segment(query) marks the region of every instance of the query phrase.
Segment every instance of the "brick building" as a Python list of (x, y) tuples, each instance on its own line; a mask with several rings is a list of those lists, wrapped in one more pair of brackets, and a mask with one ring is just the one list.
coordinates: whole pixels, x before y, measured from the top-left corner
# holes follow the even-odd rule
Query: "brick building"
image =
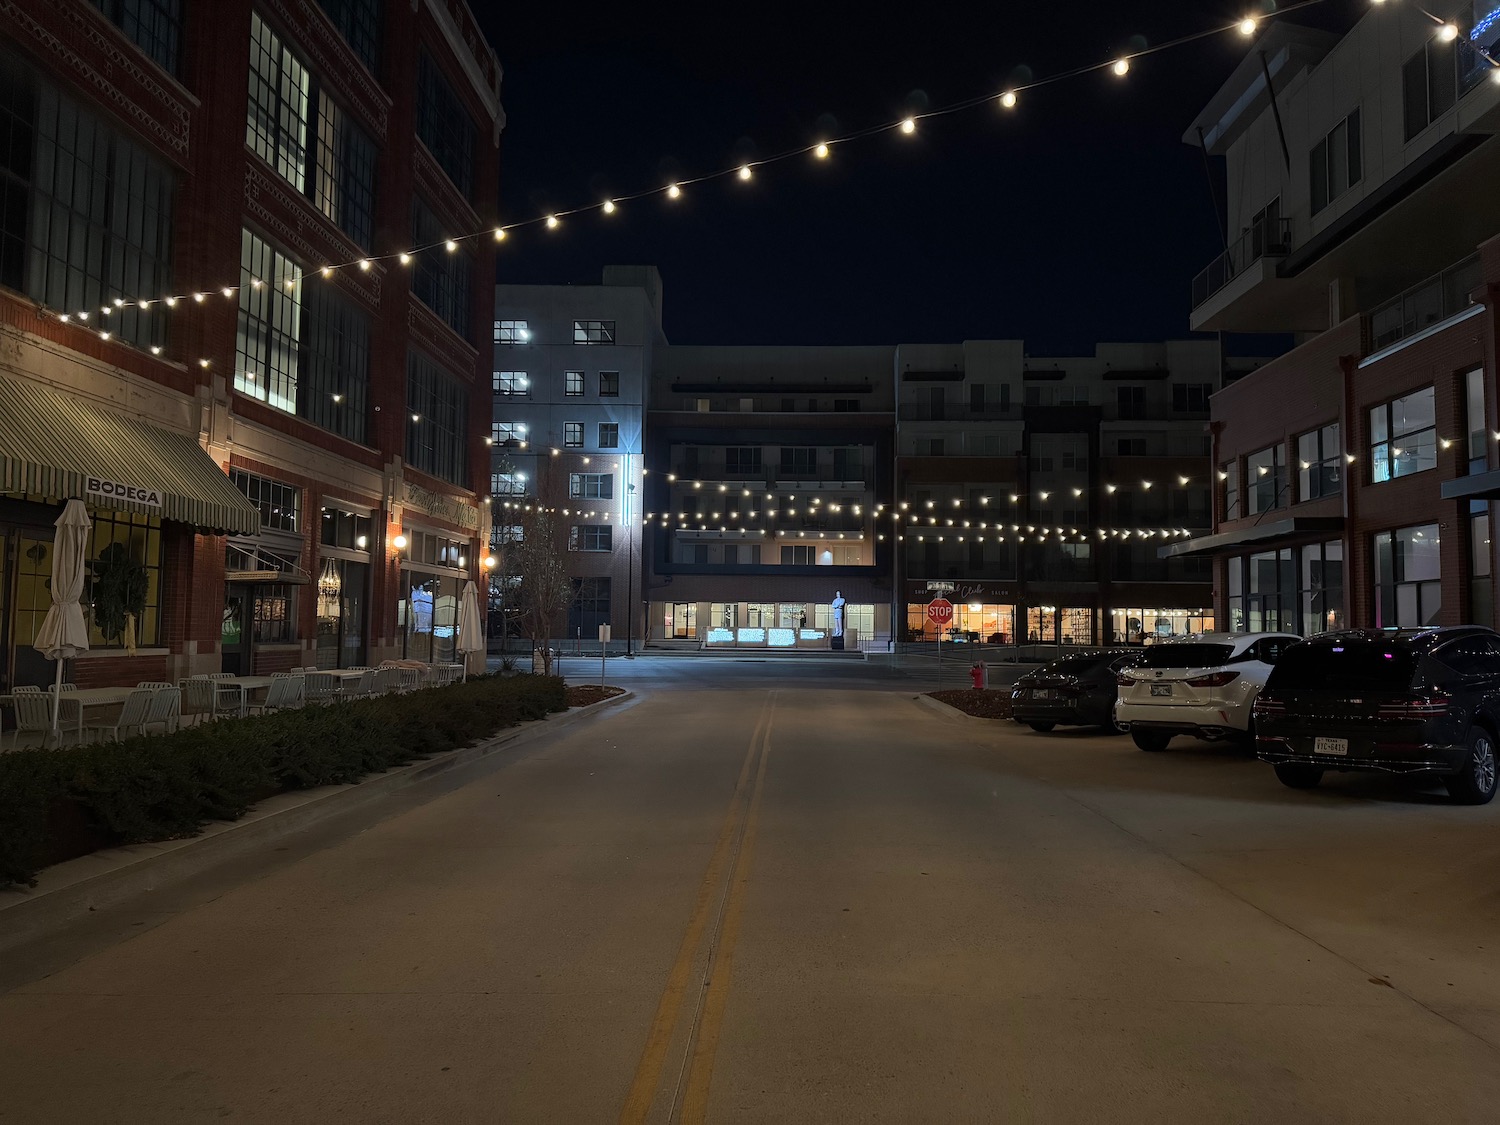
[[(52, 524), (65, 498), (85, 499), (94, 522), (90, 586), (93, 649), (70, 672), (79, 683), (131, 683), (222, 670), (263, 673), (294, 666), (374, 664), (387, 657), (452, 658), (457, 597), (465, 578), (478, 578), (488, 536), (487, 451), (473, 419), (489, 412), (487, 358), (493, 239), (498, 170), (500, 68), (462, 0), (219, 0), (211, 4), (4, 0), (0, 5), (0, 467), (0, 539), (6, 550), (0, 593), (0, 673), (8, 685), (48, 678), (31, 642), (46, 610)], [(116, 586), (145, 583), (132, 639), (117, 628)]]
[(1228, 628), (1316, 633), (1334, 627), (1496, 622), (1492, 585), (1495, 560), (1490, 503), (1499, 493), (1495, 302), (1500, 290), (1500, 199), (1493, 187), (1500, 164), (1500, 67), (1495, 66), (1500, 5), (1492, 2), (1438, 10), (1454, 22), (1443, 26), (1407, 5), (1374, 7), (1342, 38), (1282, 23), (1270, 28), (1183, 138), (1228, 161), (1228, 249), (1195, 282), (1192, 324), (1197, 329), (1296, 333), (1296, 348), (1212, 398), (1216, 487), (1214, 532), (1162, 551), (1214, 559), (1216, 612)]

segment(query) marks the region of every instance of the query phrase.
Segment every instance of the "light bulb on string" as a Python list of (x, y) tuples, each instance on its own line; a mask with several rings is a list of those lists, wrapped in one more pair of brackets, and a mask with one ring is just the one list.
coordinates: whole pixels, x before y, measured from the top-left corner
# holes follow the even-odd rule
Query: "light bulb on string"
[(666, 193), (668, 197), (674, 200), (680, 198), (682, 193), (679, 185), (673, 182), (667, 189)]
[(458, 244), (455, 240), (450, 238), (445, 243), (445, 247), (448, 252), (451, 253), (455, 252), (458, 248)]
[(1453, 42), (1459, 37), (1459, 30), (1457, 26), (1450, 22), (1442, 23), (1438, 32), (1438, 37), (1442, 42), (1449, 43)]
[(1117, 77), (1124, 77), (1129, 73), (1130, 65), (1129, 59), (1123, 57), (1116, 60), (1113, 64), (1111, 69)]
[(825, 159), (829, 156), (830, 148), (827, 142), (820, 142), (813, 150), (814, 156), (819, 159)]
[(560, 225), (560, 221), (555, 214), (546, 215), (545, 224), (548, 229), (555, 229)]
[(1013, 109), (1017, 106), (1018, 98), (1016, 92), (1013, 90), (1006, 90), (998, 99), (1001, 106), (1006, 109)]
[[(411, 261), (411, 255), (407, 252), (400, 252), (398, 259), (401, 265), (408, 265)], [(289, 280), (288, 287), (292, 284)]]
[(1241, 35), (1248, 37), (1254, 34), (1258, 26), (1258, 21), (1253, 17), (1246, 17), (1239, 22), (1238, 29)]
[(493, 240), (498, 243), (504, 241), (507, 237), (507, 233), (505, 229), (501, 227), (496, 227), (493, 231)]
[(745, 164), (738, 169), (737, 176), (742, 181), (748, 181), (752, 178), (753, 174), (751, 165)]
[(601, 209), (604, 214), (613, 214), (617, 210), (617, 206), (611, 198), (604, 201)]
[(912, 117), (907, 117), (901, 122), (900, 127), (901, 132), (908, 135), (913, 134), (916, 128), (916, 120)]

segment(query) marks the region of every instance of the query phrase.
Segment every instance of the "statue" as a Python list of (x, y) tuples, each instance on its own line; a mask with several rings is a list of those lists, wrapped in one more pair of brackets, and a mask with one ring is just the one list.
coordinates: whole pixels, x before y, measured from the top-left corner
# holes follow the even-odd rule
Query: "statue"
[(844, 619), (844, 612), (845, 600), (842, 596), (841, 591), (836, 590), (835, 596), (830, 605), (831, 611), (831, 635), (833, 639), (833, 648), (839, 650), (843, 649)]

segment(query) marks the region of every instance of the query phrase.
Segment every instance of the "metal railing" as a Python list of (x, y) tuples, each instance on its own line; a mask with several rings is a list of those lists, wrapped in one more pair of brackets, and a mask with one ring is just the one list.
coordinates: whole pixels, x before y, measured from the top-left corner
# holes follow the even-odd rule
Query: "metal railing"
[(1292, 221), (1287, 218), (1258, 224), (1243, 234), (1194, 279), (1192, 291), (1192, 306), (1195, 310), (1251, 265), (1264, 258), (1285, 256), (1290, 253), (1292, 245)]
[(1371, 312), (1368, 317), (1369, 353), (1379, 351), (1465, 309), (1472, 303), (1469, 295), (1483, 280), (1480, 259), (1476, 254), (1421, 282)]

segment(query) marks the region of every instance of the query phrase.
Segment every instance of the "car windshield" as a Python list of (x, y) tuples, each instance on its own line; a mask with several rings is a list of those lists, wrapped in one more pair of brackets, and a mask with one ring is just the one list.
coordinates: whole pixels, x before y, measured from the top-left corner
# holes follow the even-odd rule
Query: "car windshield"
[(1404, 691), (1411, 685), (1418, 661), (1418, 655), (1405, 645), (1383, 645), (1364, 643), (1297, 645), (1287, 650), (1276, 664), (1267, 686), (1272, 689), (1332, 691)]
[(1231, 655), (1233, 646), (1226, 644), (1195, 642), (1152, 646), (1147, 649), (1139, 666), (1146, 668), (1188, 668), (1211, 667), (1223, 664)]

